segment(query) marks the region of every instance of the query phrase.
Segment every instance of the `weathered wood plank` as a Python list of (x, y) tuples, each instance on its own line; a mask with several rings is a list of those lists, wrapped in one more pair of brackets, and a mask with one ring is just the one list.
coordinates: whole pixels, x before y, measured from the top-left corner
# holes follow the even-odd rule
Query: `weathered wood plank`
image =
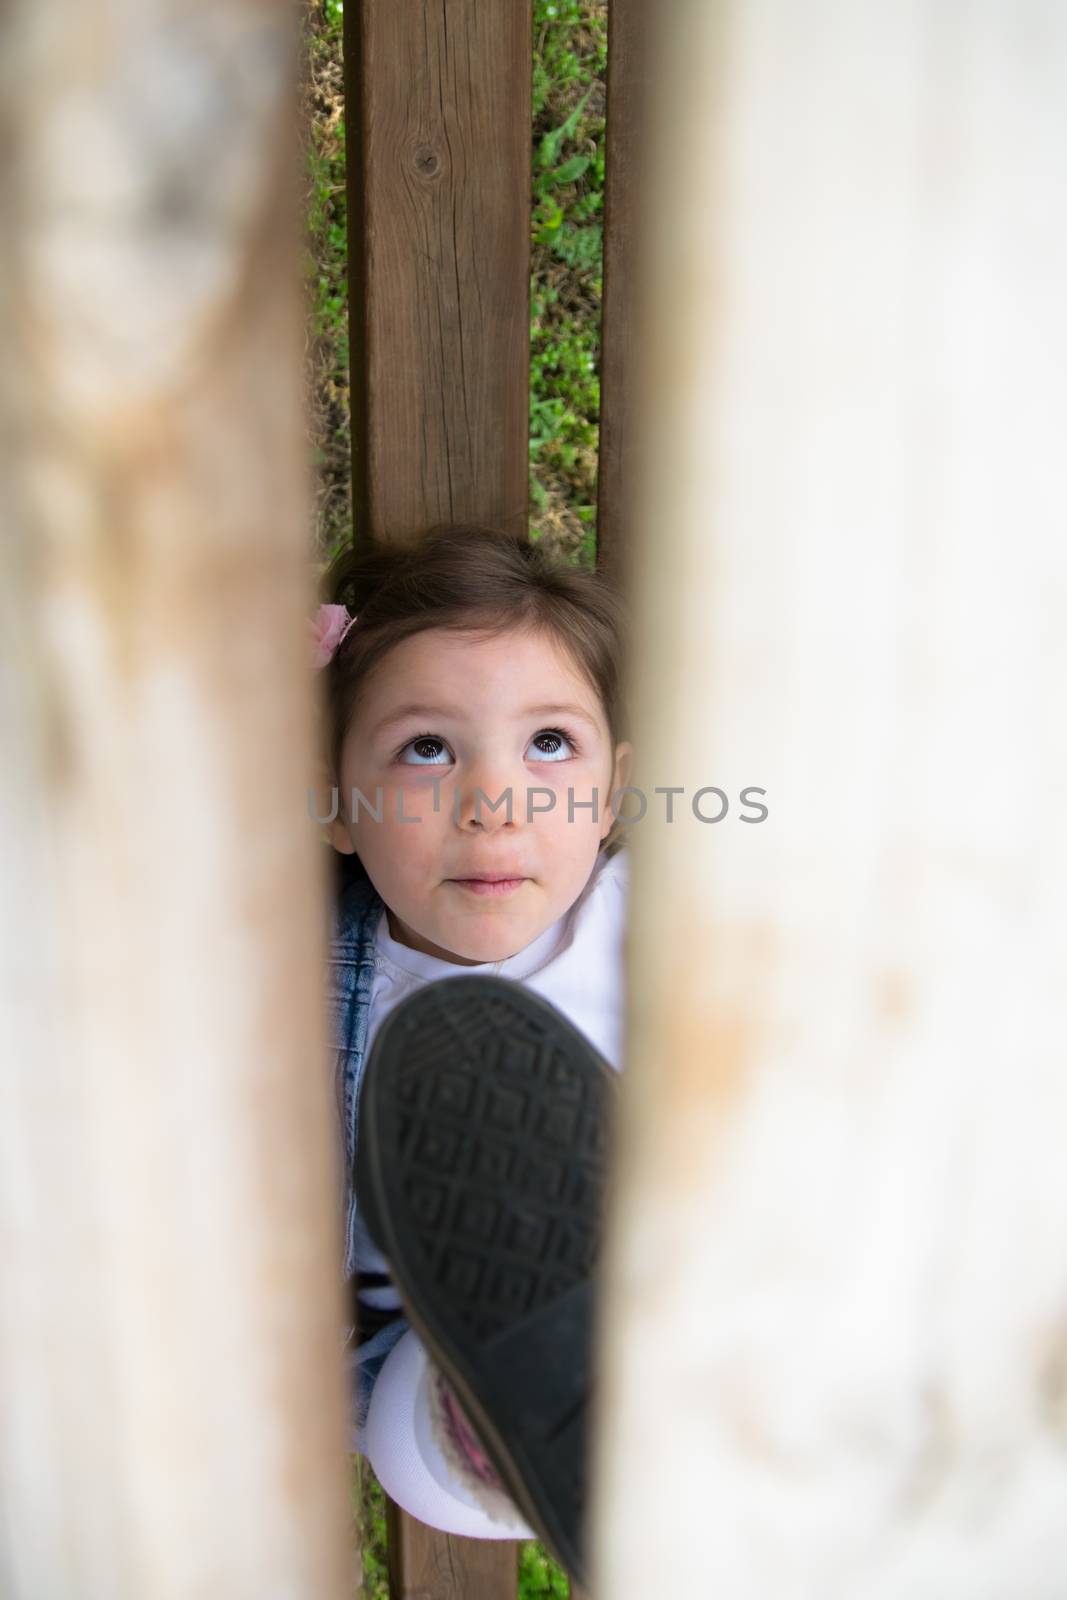
[(454, 1537), (415, 1520), (387, 1499), (388, 1566), (391, 1600), (515, 1600), (518, 1574), (518, 1543), (510, 1540), (478, 1540)]
[[(1067, 1573), (1067, 1009), (1067, 716), (1067, 497), (1062, 426), (1067, 412), (1067, 8), (1035, 0), (888, 6), (881, 0), (665, 0), (651, 9), (671, 48), (651, 123), (649, 366), (641, 398), (643, 481), (637, 501), (636, 783), (685, 787), (673, 824), (633, 828), (632, 1002), (609, 1276), (594, 1591), (610, 1600), (728, 1594), (731, 1599), (1050, 1600)], [(729, 791), (731, 813), (715, 827), (697, 822), (687, 801), (711, 783)], [(766, 787), (767, 822), (745, 826), (737, 800), (745, 785)]]
[[(398, 5), (394, 0), (353, 0), (345, 15), (353, 442), (353, 509), (355, 538), (407, 542), (438, 522), (475, 522), (522, 534), (527, 525), (531, 23), (531, 0), (446, 0)], [(449, 1600), (468, 1595), (514, 1600), (517, 1580), (516, 1544), (453, 1538), (417, 1522), (388, 1503), (390, 1589), (396, 1600)]]
[(304, 631), (310, 599), (297, 255), (294, 26), (290, 0), (139, 0), (135, 7), (13, 0), (0, 22), (6, 151), (0, 169), (0, 344), (0, 723), (5, 743), (0, 798), (0, 1583), (5, 1600), (207, 1600), (340, 1600), (351, 1591), (332, 1112), (321, 992), (324, 954), (320, 853), (299, 801), (313, 764), (313, 705)]
[(345, 13), (349, 157), (354, 518), (358, 537), (405, 542), (435, 523), (475, 521), (522, 533), (526, 528), (528, 484), (529, 215), (531, 56), (531, 0), (354, 0)]

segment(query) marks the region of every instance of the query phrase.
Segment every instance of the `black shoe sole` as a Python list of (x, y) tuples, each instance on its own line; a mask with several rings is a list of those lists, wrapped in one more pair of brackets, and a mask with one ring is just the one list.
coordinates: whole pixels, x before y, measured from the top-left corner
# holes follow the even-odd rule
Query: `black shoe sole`
[(358, 1202), (372, 1237), (389, 1262), (412, 1324), (460, 1402), (503, 1482), (527, 1520), (575, 1578), (583, 1579), (588, 1404), (592, 1377), (594, 1294), (616, 1087), (615, 1073), (578, 1030), (550, 1005), (512, 981), (480, 976), (443, 980), (419, 991), (386, 1018), (368, 1061), (361, 1095), (356, 1180)]

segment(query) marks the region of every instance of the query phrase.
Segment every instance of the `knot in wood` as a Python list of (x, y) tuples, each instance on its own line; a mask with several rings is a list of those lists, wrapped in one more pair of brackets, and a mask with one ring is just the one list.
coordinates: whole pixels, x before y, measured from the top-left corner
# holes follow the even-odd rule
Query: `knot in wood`
[(441, 165), (440, 158), (437, 152), (431, 145), (423, 144), (415, 149), (414, 164), (416, 170), (421, 177), (429, 178), (435, 176), (439, 170)]

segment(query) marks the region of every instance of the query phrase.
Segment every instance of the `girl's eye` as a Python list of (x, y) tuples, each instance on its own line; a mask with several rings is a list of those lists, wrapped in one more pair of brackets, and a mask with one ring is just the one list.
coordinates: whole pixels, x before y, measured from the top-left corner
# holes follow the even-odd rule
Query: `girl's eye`
[(529, 747), (532, 760), (559, 761), (574, 755), (576, 748), (570, 738), (560, 730), (548, 729), (541, 731), (534, 736)]
[(449, 757), (447, 747), (442, 740), (435, 736), (419, 736), (407, 743), (399, 753), (398, 759), (405, 764), (419, 765), (448, 764)]
[[(448, 765), (452, 759), (447, 746), (442, 739), (435, 735), (421, 735), (407, 742), (398, 753), (397, 759), (403, 764), (414, 765)], [(534, 735), (529, 747), (530, 758), (539, 761), (559, 761), (575, 755), (578, 749), (570, 736), (557, 729), (545, 729)]]

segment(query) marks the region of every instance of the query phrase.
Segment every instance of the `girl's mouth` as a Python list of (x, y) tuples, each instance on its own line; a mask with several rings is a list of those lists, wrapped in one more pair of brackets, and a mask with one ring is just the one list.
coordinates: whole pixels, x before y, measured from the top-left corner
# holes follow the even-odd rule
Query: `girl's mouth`
[(528, 880), (518, 877), (516, 878), (482, 879), (477, 878), (467, 879), (452, 879), (447, 881), (474, 894), (485, 896), (502, 896), (512, 894)]

